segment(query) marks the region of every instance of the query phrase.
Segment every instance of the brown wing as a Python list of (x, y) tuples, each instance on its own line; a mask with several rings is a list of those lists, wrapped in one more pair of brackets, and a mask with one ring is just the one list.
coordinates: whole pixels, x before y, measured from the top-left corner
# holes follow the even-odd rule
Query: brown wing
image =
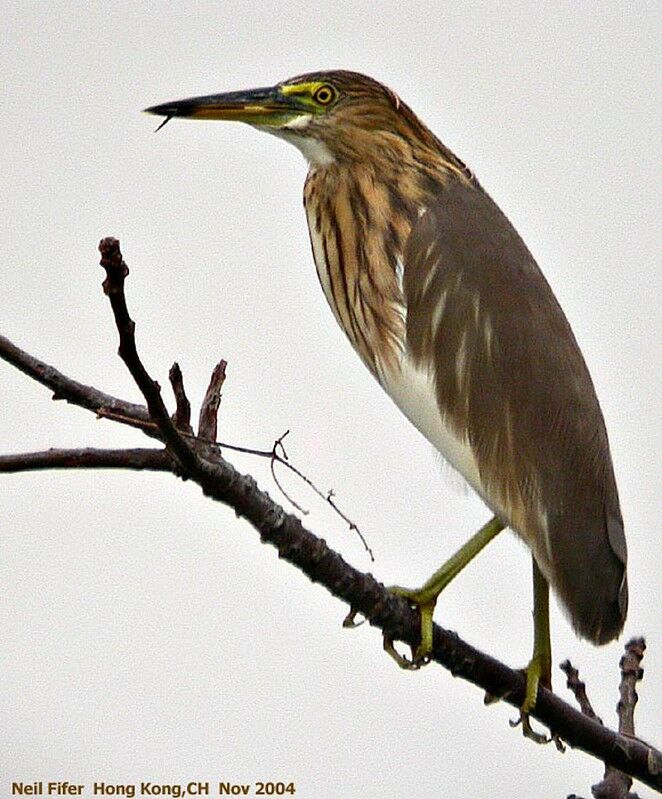
[(407, 349), (418, 364), (427, 366), (435, 373), (439, 408), (458, 433), (468, 439), (478, 463), (487, 500), (530, 545), (541, 568), (569, 612), (576, 632), (598, 643), (608, 642), (621, 631), (627, 610), (626, 545), (606, 430), (592, 381), (572, 331), (554, 295), (528, 249), (503, 213), (481, 188), (456, 181), (445, 189), (413, 228), (405, 253), (404, 290), (407, 309)]

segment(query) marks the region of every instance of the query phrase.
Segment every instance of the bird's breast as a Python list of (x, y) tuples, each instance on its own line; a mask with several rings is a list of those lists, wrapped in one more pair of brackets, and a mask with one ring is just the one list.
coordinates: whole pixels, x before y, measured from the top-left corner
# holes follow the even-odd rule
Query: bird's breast
[[(406, 417), (436, 449), (467, 481), (483, 498), (487, 499), (480, 478), (477, 463), (468, 441), (455, 431), (440, 408), (433, 372), (417, 365), (408, 351), (405, 336), (406, 309), (398, 271), (383, 263), (379, 266), (374, 261), (381, 255), (379, 247), (362, 241), (363, 250), (373, 253), (369, 274), (366, 264), (357, 263), (355, 253), (362, 250), (355, 244), (352, 233), (342, 229), (338, 220), (325, 219), (316, 203), (307, 201), (306, 208), (311, 244), (319, 281), (336, 320), (365, 364)], [(350, 248), (342, 249), (342, 242), (350, 242)], [(380, 271), (382, 275), (381, 280), (374, 275)]]
[(350, 195), (338, 193), (329, 200), (314, 196), (307, 198), (306, 207), (308, 226), (318, 277), (324, 293), (337, 321), (364, 362), (375, 375), (395, 366), (399, 360), (403, 344), (405, 323), (402, 295), (395, 269), (391, 266), (379, 228), (374, 225), (360, 225), (352, 211)]

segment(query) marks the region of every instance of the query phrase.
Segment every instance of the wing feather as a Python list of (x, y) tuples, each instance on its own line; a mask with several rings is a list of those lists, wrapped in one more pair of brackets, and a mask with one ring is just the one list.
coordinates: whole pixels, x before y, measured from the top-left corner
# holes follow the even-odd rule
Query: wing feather
[(531, 547), (542, 570), (559, 595), (579, 634), (599, 643), (609, 641), (621, 631), (627, 610), (626, 545), (606, 430), (593, 383), (570, 326), (551, 289), (528, 249), (503, 213), (479, 186), (456, 181), (446, 187), (413, 228), (405, 249), (403, 286), (407, 311), (407, 351), (417, 365), (428, 369), (435, 375), (437, 400), (442, 416), (471, 447), (478, 464), (481, 481), (490, 504)]

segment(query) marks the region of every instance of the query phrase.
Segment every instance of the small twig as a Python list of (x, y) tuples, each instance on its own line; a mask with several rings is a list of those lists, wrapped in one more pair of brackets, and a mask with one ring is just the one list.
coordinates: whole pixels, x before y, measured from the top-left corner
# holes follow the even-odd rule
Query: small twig
[[(274, 475), (273, 463), (277, 463), (281, 464), (287, 468), (308, 485), (315, 494), (331, 506), (338, 515), (348, 526), (350, 531), (356, 532), (369, 555), (372, 562), (375, 561), (374, 555), (366, 540), (357, 524), (352, 521), (332, 500), (334, 493), (332, 489), (325, 494), (315, 485), (315, 483), (287, 460), (272, 451), (271, 455), (272, 461), (272, 475)], [(295, 507), (299, 507), (288, 497), (287, 498)], [(262, 454), (257, 451), (251, 454)]]
[(575, 697), (583, 714), (597, 721), (601, 724), (603, 723), (594, 711), (586, 693), (586, 686), (584, 682), (580, 680), (578, 670), (574, 668), (569, 660), (565, 660), (560, 666), (561, 670), (566, 674), (567, 680), (567, 688), (571, 690)]
[[(619, 720), (619, 734), (635, 738), (634, 711), (637, 702), (636, 683), (643, 678), (643, 671), (640, 666), (646, 647), (643, 637), (630, 640), (625, 647), (625, 653), (620, 661), (621, 677), (619, 688), (619, 701), (617, 705), (617, 712)], [(594, 799), (638, 799), (637, 795), (629, 792), (633, 782), (630, 776), (608, 764), (605, 769), (603, 780), (591, 788)], [(583, 714), (603, 725), (602, 721), (594, 712), (585, 690), (585, 683), (580, 680), (578, 672), (567, 659), (559, 666), (567, 674), (567, 687), (573, 692)]]
[[(300, 511), (304, 516), (310, 512), (305, 510), (290, 497), (284, 489), (278, 479), (275, 472), (275, 463), (280, 463), (289, 469), (311, 488), (316, 495), (327, 502), (348, 526), (350, 531), (356, 532), (373, 562), (375, 561), (374, 555), (360, 529), (331, 499), (335, 495), (332, 489), (325, 494), (315, 485), (313, 481), (291, 464), (284, 446), (283, 441), (290, 433), (289, 428), (275, 441), (271, 453), (271, 471), (274, 481), (283, 495), (293, 507)], [(251, 454), (262, 455), (261, 451), (255, 451)]]
[(331, 489), (327, 492), (326, 499), (328, 503), (349, 526), (350, 531), (356, 532), (372, 562), (375, 562), (375, 558), (373, 552), (358, 526), (342, 512), (333, 499), (335, 492)]
[(174, 362), (169, 372), (169, 378), (176, 402), (176, 410), (173, 419), (175, 426), (179, 431), (192, 435), (193, 429), (190, 423), (191, 415), (191, 406), (185, 391), (182, 373), (178, 363)]
[[(288, 428), (280, 437), (275, 440), (272, 450), (273, 458), (281, 458), (288, 462), (289, 459), (285, 447), (283, 443), (284, 439), (289, 435), (290, 431)], [(277, 451), (280, 450), (280, 453)]]
[(275, 469), (275, 464), (278, 462), (283, 463), (286, 465), (290, 465), (279, 457), (275, 456), (270, 459), (270, 471), (274, 482), (284, 498), (291, 505), (303, 515), (308, 515), (309, 511), (296, 502), (288, 493), (285, 489), (277, 476)]
[(617, 707), (617, 712), (619, 720), (619, 732), (631, 736), (635, 736), (634, 713), (638, 698), (636, 690), (636, 683), (642, 679), (644, 674), (641, 664), (646, 648), (645, 639), (640, 637), (631, 639), (625, 646), (625, 653), (621, 659), (619, 664), (621, 671), (621, 682), (619, 688), (620, 697)]
[[(148, 419), (136, 418), (122, 410), (115, 410), (110, 408), (102, 407), (97, 410), (96, 415), (98, 419), (106, 419), (140, 430), (150, 437), (156, 438), (160, 440), (160, 434), (157, 425), (152, 421)], [(144, 406), (140, 406), (145, 413), (147, 413), (147, 408)], [(117, 402), (120, 403), (124, 401), (118, 399)]]
[(215, 443), (217, 438), (218, 415), (221, 399), (221, 390), (226, 377), (227, 361), (221, 360), (214, 368), (201, 407), (199, 418), (198, 433), (198, 437)]
[(374, 555), (366, 540), (357, 524), (350, 519), (338, 506), (332, 499), (335, 495), (334, 490), (329, 490), (326, 494), (321, 491), (311, 479), (290, 463), (282, 440), (291, 432), (287, 430), (275, 441), (271, 450), (260, 450), (219, 442), (219, 447), (242, 453), (270, 459), (270, 470), (275, 483), (286, 500), (303, 515), (308, 515), (309, 511), (305, 509), (299, 504), (287, 493), (277, 477), (275, 470), (275, 463), (281, 464), (291, 471), (308, 486), (317, 496), (330, 505), (337, 514), (348, 526), (350, 531), (356, 532), (373, 562), (375, 561)]
[(287, 493), (276, 474), (275, 467), (275, 463), (280, 463), (290, 468), (288, 457), (283, 441), (290, 432), (288, 428), (280, 437), (275, 440), (271, 451), (270, 468), (272, 478), (283, 496), (291, 505), (303, 515), (308, 515), (309, 511), (305, 509), (299, 504)]

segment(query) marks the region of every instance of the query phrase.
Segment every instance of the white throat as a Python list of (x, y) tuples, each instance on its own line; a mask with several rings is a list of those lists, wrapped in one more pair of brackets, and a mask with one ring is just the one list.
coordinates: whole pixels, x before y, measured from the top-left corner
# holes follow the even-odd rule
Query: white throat
[(336, 160), (328, 147), (322, 142), (314, 138), (305, 135), (305, 131), (312, 118), (310, 114), (302, 114), (282, 127), (256, 126), (262, 131), (270, 133), (294, 145), (301, 152), (312, 167), (327, 167)]

